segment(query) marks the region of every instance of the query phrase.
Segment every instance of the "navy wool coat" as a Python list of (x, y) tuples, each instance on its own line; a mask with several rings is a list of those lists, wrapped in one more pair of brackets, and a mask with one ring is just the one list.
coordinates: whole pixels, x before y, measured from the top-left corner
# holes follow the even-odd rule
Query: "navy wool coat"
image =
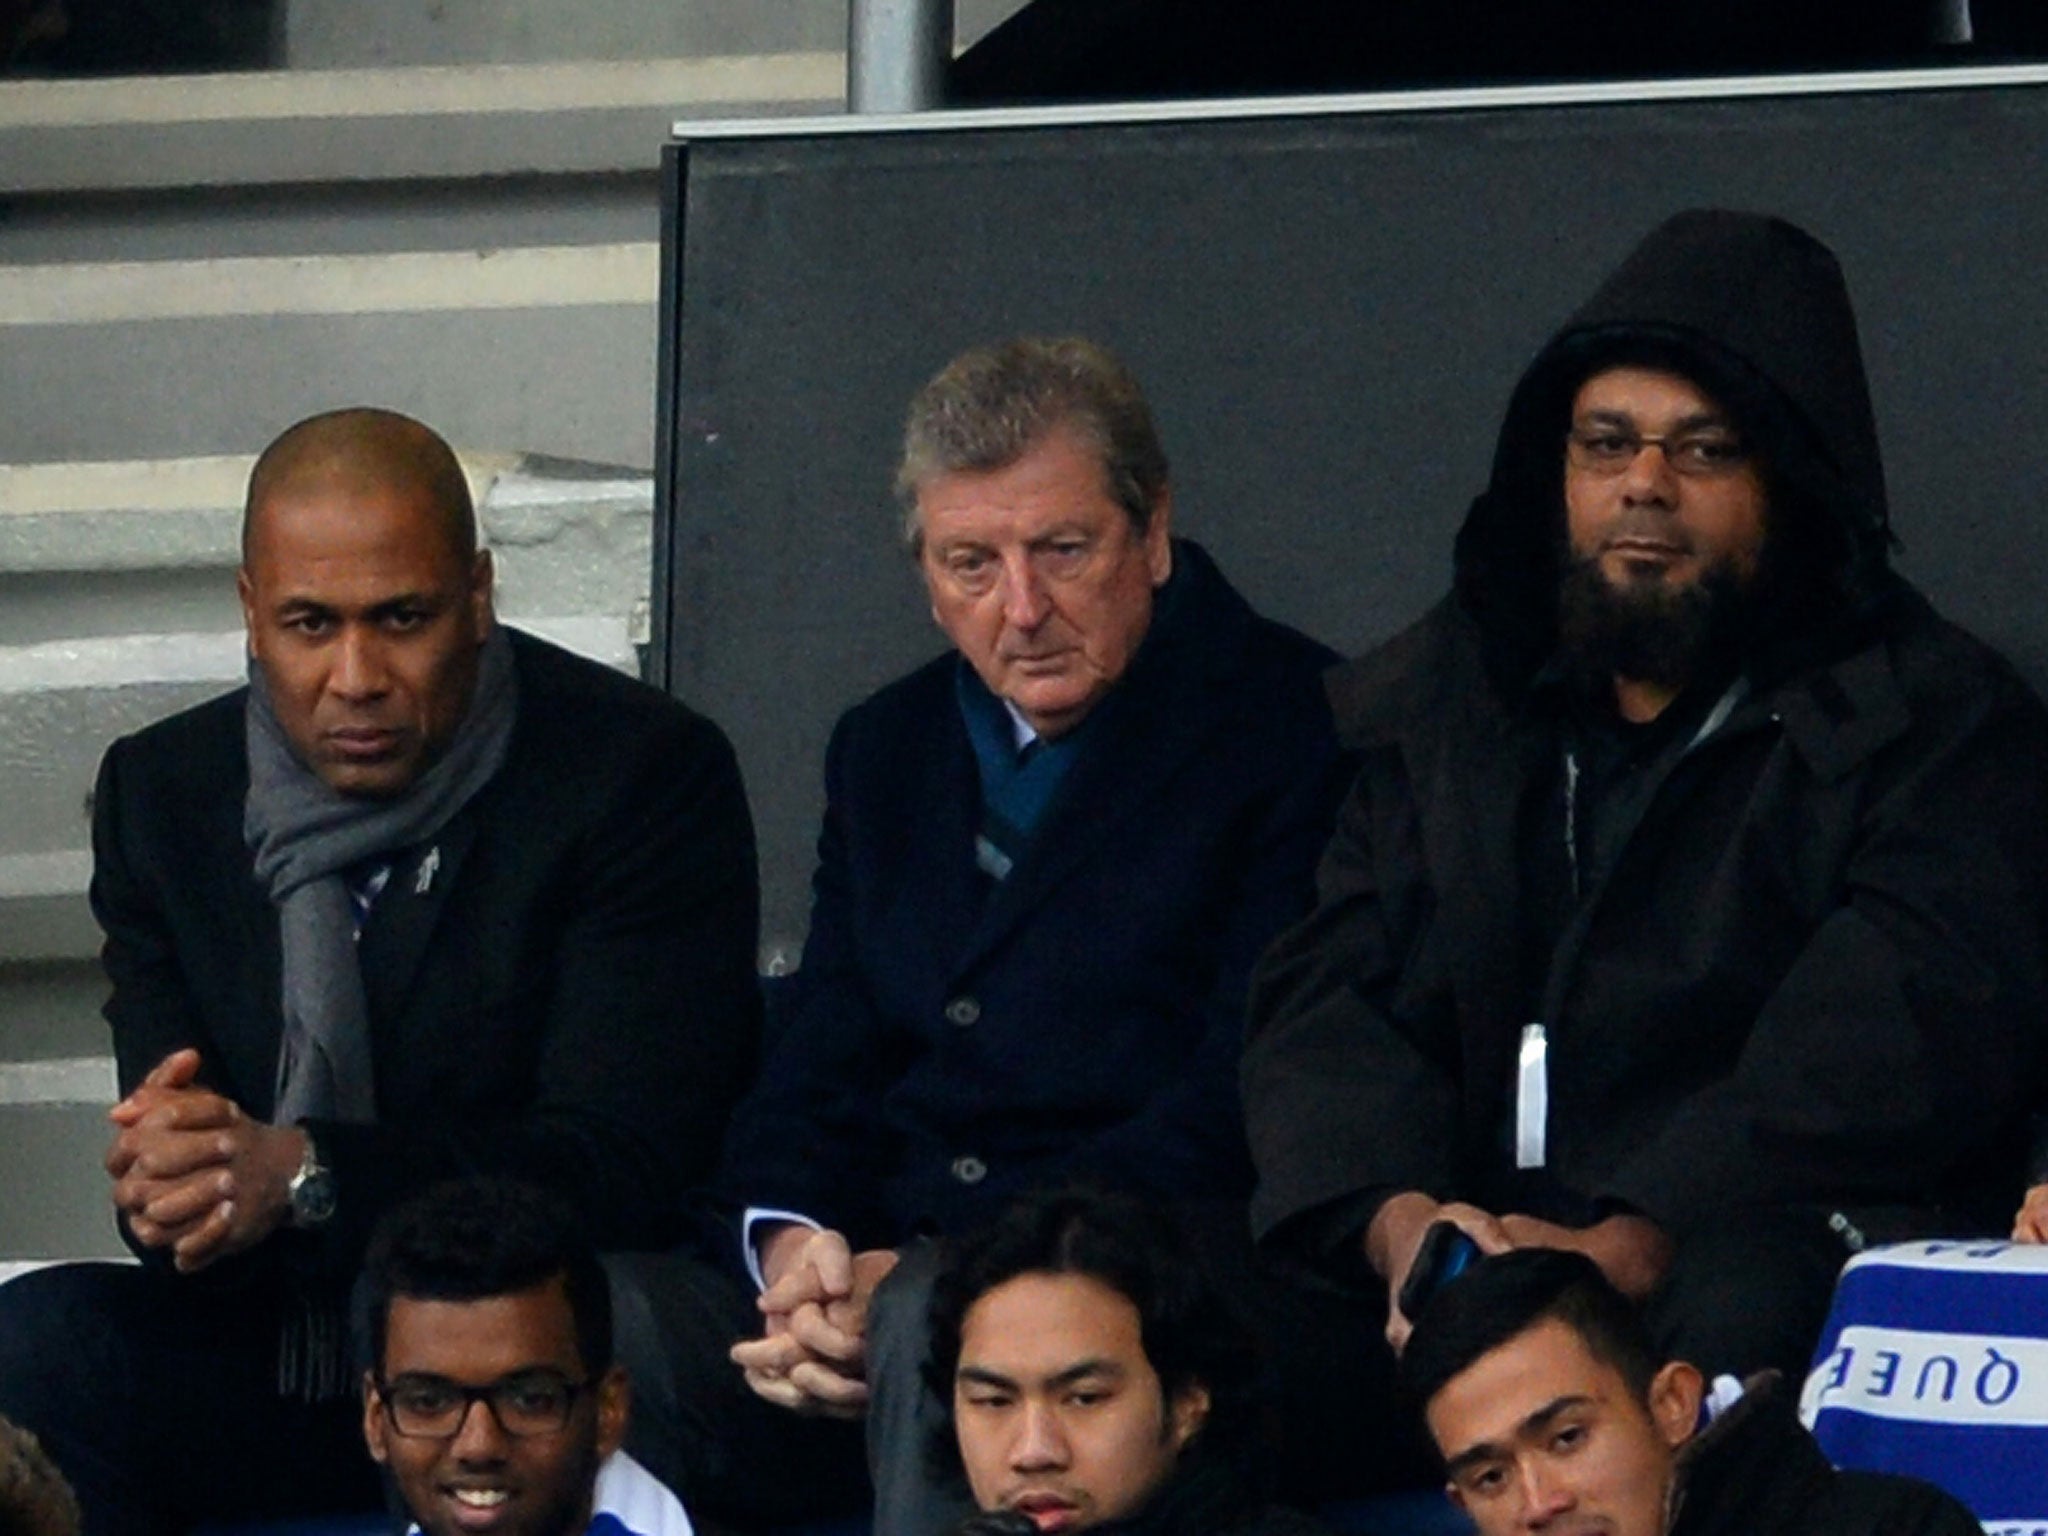
[(1332, 653), (1252, 611), (1196, 545), (1177, 542), (1174, 589), (1124, 676), (1090, 715), (1085, 743), (1008, 880), (994, 886), (975, 866), (979, 775), (956, 695), (957, 656), (942, 656), (849, 711), (832, 735), (810, 934), (789, 1017), (755, 1091), (737, 1116), (717, 1187), (728, 1203), (800, 1211), (871, 1247), (962, 1226), (1024, 1188), (1086, 1176), (1177, 1198), (1244, 1198), (1251, 1184), (1235, 1082), (1249, 972), (1266, 943), (1310, 904), (1313, 872), (1341, 789), (1340, 759), (1321, 679)]

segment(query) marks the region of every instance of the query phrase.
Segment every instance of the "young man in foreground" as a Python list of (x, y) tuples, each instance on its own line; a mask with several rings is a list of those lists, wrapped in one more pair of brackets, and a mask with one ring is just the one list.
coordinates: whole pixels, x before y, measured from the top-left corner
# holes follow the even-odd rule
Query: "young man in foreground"
[(372, 1247), (367, 1274), (372, 1366), (364, 1378), (363, 1432), (372, 1457), (388, 1469), (420, 1532), (446, 1536), (691, 1536), (691, 1525), (673, 1494), (619, 1450), (630, 1412), (630, 1386), (612, 1351), (610, 1295), (601, 1265), (566, 1208), (541, 1191), (505, 1180), (469, 1180), (440, 1186), (392, 1214)]
[(1929, 1485), (1902, 1478), (1834, 1470), (1794, 1416), (1795, 1400), (1772, 1371), (1740, 1383), (1720, 1377), (1709, 1400), (1701, 1371), (1683, 1360), (1659, 1361), (1636, 1311), (1589, 1258), (1571, 1251), (1524, 1249), (1486, 1259), (1442, 1289), (1424, 1308), (1403, 1355), (1403, 1371), (1446, 1465), (1448, 1494), (1486, 1536), (1545, 1531), (1637, 1536), (1974, 1536), (1980, 1525), (1963, 1505)]
[(1242, 1328), (1213, 1291), (1181, 1236), (1157, 1210), (1127, 1197), (1070, 1192), (1027, 1198), (958, 1250), (934, 1283), (930, 1382), (952, 1411), (932, 1449), (935, 1464), (964, 1479), (980, 1512), (961, 1527), (961, 1536), (1083, 1531), (1150, 1536), (1313, 1536), (1320, 1528), (1299, 1515), (1264, 1505), (1257, 1491), (1253, 1354)]

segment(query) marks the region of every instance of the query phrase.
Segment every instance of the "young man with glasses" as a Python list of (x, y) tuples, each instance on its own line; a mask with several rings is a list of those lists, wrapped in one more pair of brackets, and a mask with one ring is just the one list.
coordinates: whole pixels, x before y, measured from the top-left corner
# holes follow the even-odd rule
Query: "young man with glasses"
[(1625, 1293), (1648, 1301), (1659, 1348), (1717, 1373), (1806, 1367), (1841, 1259), (1865, 1238), (2005, 1229), (2048, 1005), (2043, 899), (2048, 889), (2048, 715), (2010, 667), (1892, 574), (1884, 477), (1848, 291), (1832, 253), (1801, 229), (1759, 215), (1696, 210), (1656, 228), (1537, 357), (1512, 396), (1487, 487), (1457, 536), (1453, 590), (1431, 613), (1332, 680), (1340, 729), (1365, 762), (1322, 867), (1319, 910), (1268, 953), (1255, 984), (1244, 1083), (1263, 1237), (1378, 1292), (1397, 1348), (1409, 1329), (1397, 1299), (1430, 1227), (1450, 1221), (1490, 1253), (1533, 1246), (1583, 1251)]
[(610, 1298), (603, 1270), (568, 1211), (539, 1190), (506, 1181), (472, 1180), (440, 1186), (391, 1214), (372, 1245), (366, 1279), (372, 1364), (364, 1379), (364, 1433), (372, 1458), (387, 1468), (419, 1531), (435, 1536), (689, 1536), (691, 1525), (673, 1494), (619, 1450), (630, 1412), (627, 1374), (613, 1360)]

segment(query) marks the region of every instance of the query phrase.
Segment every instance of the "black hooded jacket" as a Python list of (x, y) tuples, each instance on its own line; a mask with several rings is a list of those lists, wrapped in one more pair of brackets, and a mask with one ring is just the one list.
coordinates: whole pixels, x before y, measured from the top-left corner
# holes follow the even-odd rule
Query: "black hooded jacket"
[(1905, 1477), (1835, 1469), (1795, 1416), (1796, 1401), (1772, 1372), (1748, 1383), (1744, 1396), (1680, 1449), (1678, 1463), (1680, 1497), (1668, 1536), (1978, 1536), (1983, 1527), (1963, 1504), (1934, 1486)]
[[(1351, 1255), (1380, 1198), (1409, 1189), (1580, 1225), (1619, 1208), (1643, 1212), (1672, 1232), (1757, 1207), (1885, 1208), (1909, 1226), (2004, 1220), (2017, 1187), (2022, 1119), (2048, 1015), (2042, 892), (2048, 888), (2048, 716), (2006, 663), (1934, 612), (1886, 566), (1890, 537), (1882, 471), (1846, 287), (1827, 249), (1781, 220), (1703, 211), (1677, 217), (1652, 234), (1536, 359), (1511, 398), (1488, 489), (1474, 503), (1457, 542), (1454, 588), (1425, 618), (1332, 677), (1339, 729), (1363, 762), (1319, 876), (1319, 908), (1271, 949), (1255, 982), (1244, 1082), (1261, 1235)], [(1544, 679), (1554, 654), (1562, 527), (1562, 441), (1576, 387), (1596, 370), (1629, 363), (1685, 374), (1727, 409), (1764, 468), (1770, 587), (1741, 643), (1737, 686), (1670, 706), (1685, 724), (1608, 821), (1603, 855), (1575, 886), (1558, 879), (1570, 723)], [(1548, 1033), (1546, 1166), (1518, 1172), (1513, 1141), (1517, 1049), (1530, 1022)]]
[(1474, 501), (1456, 544), (1455, 597), (1481, 630), (1484, 653), (1497, 688), (1516, 698), (1553, 650), (1561, 527), (1561, 450), (1577, 387), (1603, 368), (1635, 364), (1688, 376), (1723, 405), (1768, 469), (1772, 525), (1786, 601), (1760, 615), (1766, 621), (1749, 641), (1751, 666), (1775, 674), (1855, 643), (1898, 588), (1886, 565), (1891, 542), (1883, 472), (1852, 309), (1840, 269), (1828, 249), (1782, 219), (1698, 210), (1672, 218), (1643, 241), (1532, 363), (1511, 397), (1487, 491)]

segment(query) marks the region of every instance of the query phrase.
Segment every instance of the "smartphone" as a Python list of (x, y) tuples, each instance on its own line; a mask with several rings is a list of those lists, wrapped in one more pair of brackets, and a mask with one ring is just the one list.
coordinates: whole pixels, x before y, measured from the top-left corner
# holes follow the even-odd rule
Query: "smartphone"
[(1466, 1270), (1482, 1256), (1480, 1248), (1473, 1238), (1452, 1221), (1437, 1221), (1426, 1232), (1397, 1298), (1398, 1309), (1413, 1322), (1436, 1292)]

